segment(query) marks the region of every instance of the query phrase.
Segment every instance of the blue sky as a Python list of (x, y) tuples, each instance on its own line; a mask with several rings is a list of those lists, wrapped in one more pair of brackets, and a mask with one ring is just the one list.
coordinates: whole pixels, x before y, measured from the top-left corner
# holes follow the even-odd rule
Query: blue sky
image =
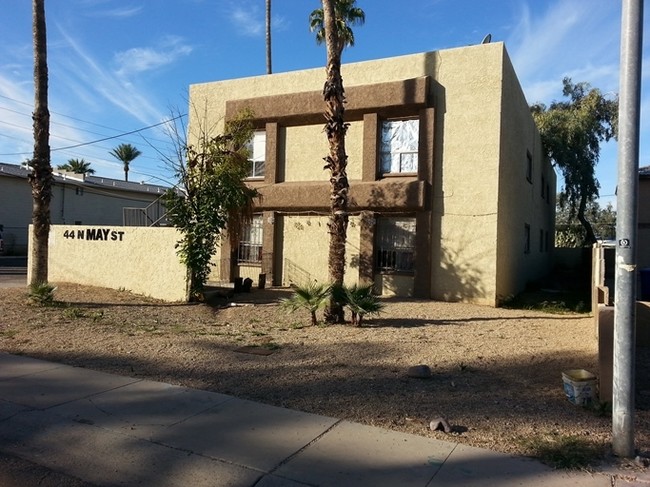
[[(171, 180), (171, 174), (156, 151), (169, 152), (170, 145), (161, 125), (124, 136), (119, 135), (159, 124), (176, 112), (186, 113), (189, 84), (265, 74), (264, 0), (46, 0), (50, 91), (52, 165), (63, 164), (70, 158), (85, 158), (100, 176), (124, 178), (121, 163), (108, 154), (119, 143), (132, 143), (144, 153), (131, 164), (130, 180), (157, 183)], [(504, 41), (529, 103), (546, 102), (561, 98), (561, 79), (568, 75), (576, 82), (585, 80), (605, 93), (618, 93), (621, 1), (607, 0), (357, 0), (366, 13), (366, 25), (355, 28), (356, 46), (344, 52), (344, 63), (477, 44), (490, 32), (493, 41)], [(25, 0), (4, 0), (0, 24), (0, 162), (17, 164), (30, 157), (32, 149), (31, 114), (33, 103), (31, 3)], [(281, 72), (324, 66), (325, 47), (316, 45), (308, 27), (308, 14), (320, 5), (318, 0), (273, 0), (273, 72)], [(610, 143), (603, 150), (597, 174), (601, 184), (601, 203), (612, 202), (616, 184), (616, 144)], [(641, 165), (650, 165), (650, 90), (643, 89)], [(650, 72), (644, 71), (644, 86), (649, 86)], [(650, 56), (647, 46), (650, 39), (645, 39), (644, 57)], [(111, 136), (116, 138), (88, 144)]]

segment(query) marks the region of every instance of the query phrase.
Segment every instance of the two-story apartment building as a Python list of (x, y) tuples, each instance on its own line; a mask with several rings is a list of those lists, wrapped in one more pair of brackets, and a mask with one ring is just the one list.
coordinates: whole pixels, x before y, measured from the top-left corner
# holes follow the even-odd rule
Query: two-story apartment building
[[(503, 43), (494, 43), (342, 65), (347, 102), (346, 109), (350, 217), (346, 253), (346, 282), (374, 283), (378, 293), (495, 305), (551, 270), (553, 245), (556, 177), (552, 166), (543, 157), (539, 135)], [(200, 126), (223, 129), (223, 123), (247, 107), (253, 111), (256, 130), (252, 146), (251, 183), (263, 194), (256, 217), (239, 244), (233, 246), (224, 238), (218, 257), (217, 279), (227, 280), (266, 273), (267, 282), (277, 285), (299, 284), (307, 280), (327, 281), (329, 174), (323, 167), (328, 148), (324, 130), (322, 87), (326, 78), (323, 68), (191, 85), (190, 90), (190, 134)]]

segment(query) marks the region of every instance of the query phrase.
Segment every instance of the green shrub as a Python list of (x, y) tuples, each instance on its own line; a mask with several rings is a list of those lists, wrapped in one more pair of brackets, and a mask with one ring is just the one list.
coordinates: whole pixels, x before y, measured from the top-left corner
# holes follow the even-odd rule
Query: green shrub
[(57, 288), (47, 283), (38, 283), (36, 284), (31, 284), (29, 287), (28, 297), (30, 302), (33, 304), (41, 306), (52, 306), (54, 303), (54, 292)]

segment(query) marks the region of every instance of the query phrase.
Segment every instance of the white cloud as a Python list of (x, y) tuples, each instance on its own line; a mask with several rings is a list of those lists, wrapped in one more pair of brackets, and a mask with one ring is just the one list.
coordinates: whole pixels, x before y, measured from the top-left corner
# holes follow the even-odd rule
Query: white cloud
[(129, 18), (138, 15), (143, 9), (142, 5), (135, 7), (123, 7), (111, 9), (101, 10), (90, 12), (86, 14), (88, 17), (107, 18), (120, 18), (118, 19)]
[(89, 91), (116, 106), (144, 124), (154, 123), (163, 117), (156, 107), (154, 102), (148, 97), (146, 89), (140, 90), (123, 77), (109, 70), (96, 60), (67, 32), (63, 29), (59, 29), (61, 35), (65, 40), (72, 52), (65, 56), (61, 56), (59, 69), (72, 73), (76, 76), (78, 82), (83, 84)]
[(251, 5), (246, 8), (240, 6), (235, 8), (230, 14), (230, 18), (235, 25), (236, 29), (244, 35), (251, 37), (256, 37), (264, 34), (265, 30), (265, 20), (264, 15), (259, 8)]
[[(548, 3), (529, 3), (522, 6), (518, 15), (518, 22), (506, 43), (516, 70), (530, 102), (542, 101), (546, 103), (561, 96), (561, 78), (568, 76), (576, 82), (585, 81), (605, 92), (618, 90), (618, 66), (619, 22), (612, 20), (620, 18), (620, 6), (607, 0), (555, 0)], [(556, 89), (551, 89), (553, 82)]]
[(130, 49), (116, 54), (115, 61), (118, 65), (117, 74), (121, 76), (127, 76), (130, 74), (154, 70), (174, 62), (180, 57), (190, 54), (192, 51), (192, 47), (183, 43), (181, 38), (176, 37), (169, 37), (163, 41), (159, 47), (139, 47)]

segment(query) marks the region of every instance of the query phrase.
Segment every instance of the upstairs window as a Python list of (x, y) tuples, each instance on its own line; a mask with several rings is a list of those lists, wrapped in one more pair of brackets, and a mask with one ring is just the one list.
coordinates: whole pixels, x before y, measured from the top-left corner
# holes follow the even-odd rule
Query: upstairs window
[(529, 254), (531, 250), (531, 229), (529, 224), (525, 224), (524, 229), (524, 252), (525, 254)]
[(416, 173), (418, 169), (419, 119), (408, 119), (406, 120), (389, 120), (382, 122), (381, 130), (380, 157), (380, 169), (382, 173)]
[(247, 145), (247, 148), (249, 152), (249, 167), (248, 178), (263, 178), (265, 173), (265, 162), (266, 140), (266, 134), (264, 130), (259, 130), (254, 132), (254, 135)]
[(528, 152), (527, 150), (526, 159), (526, 178), (529, 183), (532, 183), (533, 163), (533, 159), (532, 155), (529, 150)]
[(404, 272), (413, 273), (415, 264), (415, 246), (416, 224), (415, 218), (399, 217), (381, 217), (377, 220), (376, 235), (377, 242), (376, 251), (376, 262), (377, 270), (381, 272)]
[(261, 264), (262, 259), (263, 225), (262, 215), (255, 215), (250, 223), (244, 227), (238, 249), (238, 264)]

